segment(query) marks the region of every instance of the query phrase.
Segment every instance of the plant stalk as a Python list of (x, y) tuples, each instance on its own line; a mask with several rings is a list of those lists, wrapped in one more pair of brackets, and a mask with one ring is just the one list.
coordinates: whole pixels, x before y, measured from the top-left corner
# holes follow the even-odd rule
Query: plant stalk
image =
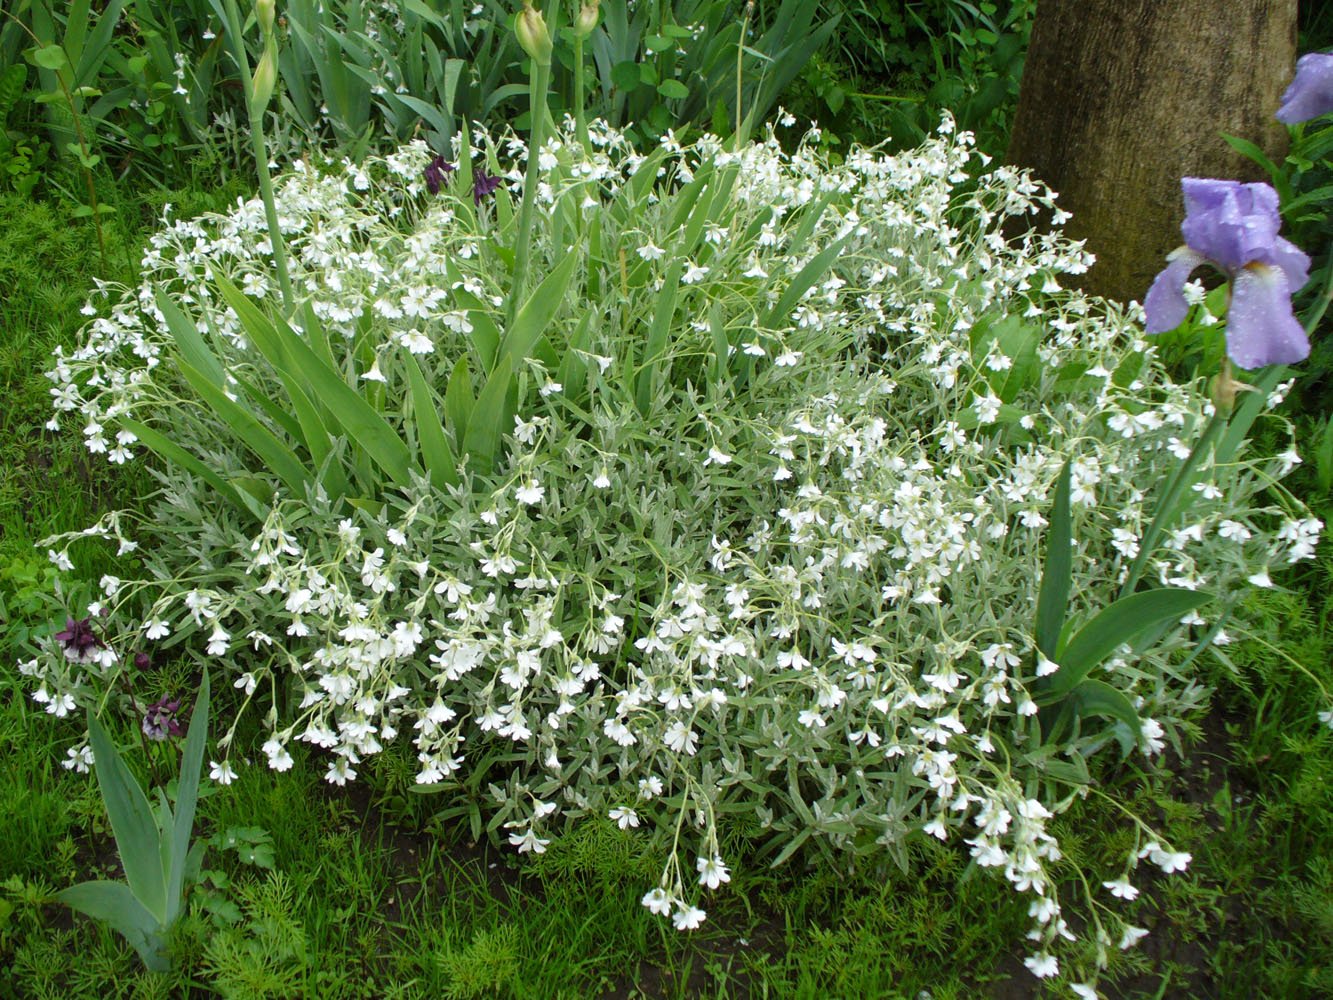
[(250, 127), (252, 154), (255, 158), (261, 197), (264, 203), (269, 239), (283, 301), (284, 312), (290, 317), (295, 311), (294, 297), (288, 270), (285, 246), (281, 234), (269, 166), (269, 159), (263, 124), (263, 109), (255, 106), (250, 80), (251, 72), (243, 40), (241, 22), (235, 0), (226, 0), (227, 32), (230, 38), (234, 59), (241, 75), (245, 106)]
[(547, 110), (546, 100), (551, 72), (549, 64), (543, 65), (534, 58), (530, 78), (530, 130), (523, 191), (516, 239), (513, 284), (507, 307), (507, 324), (512, 323), (525, 294), (533, 211), (540, 170), (539, 163), (541, 146), (545, 138)]

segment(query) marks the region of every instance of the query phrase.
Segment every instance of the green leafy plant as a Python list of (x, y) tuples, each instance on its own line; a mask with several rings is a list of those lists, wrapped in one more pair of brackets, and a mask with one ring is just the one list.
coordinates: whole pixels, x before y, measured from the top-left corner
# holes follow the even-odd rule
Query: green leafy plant
[(132, 945), (150, 970), (166, 971), (171, 965), (167, 952), (167, 935), (183, 912), (185, 895), (202, 859), (203, 842), (192, 843), (192, 831), (207, 733), (209, 705), (209, 677), (205, 670), (184, 746), (174, 810), (162, 788), (157, 789), (157, 803), (151, 803), (96, 716), (89, 710), (88, 726), (96, 773), (127, 881), (86, 881), (56, 893), (52, 899), (108, 924)]

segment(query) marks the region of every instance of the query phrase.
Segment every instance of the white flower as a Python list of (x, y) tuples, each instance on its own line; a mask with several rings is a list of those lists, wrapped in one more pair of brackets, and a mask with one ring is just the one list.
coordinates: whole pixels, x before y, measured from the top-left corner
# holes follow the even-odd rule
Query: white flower
[(1098, 1000), (1098, 995), (1094, 987), (1088, 984), (1076, 983), (1071, 983), (1070, 987), (1074, 994), (1081, 1000)]
[(230, 635), (219, 626), (215, 624), (213, 631), (210, 635), (206, 651), (211, 656), (222, 657), (228, 652)]
[(144, 630), (145, 637), (151, 641), (155, 641), (164, 637), (170, 633), (170, 628), (167, 622), (158, 619), (153, 619), (145, 623)]
[(678, 902), (676, 911), (672, 915), (672, 923), (678, 931), (683, 931), (697, 929), (704, 921), (706, 917), (706, 911), (693, 906), (688, 906), (682, 902)]
[(63, 768), (82, 774), (88, 773), (94, 762), (93, 752), (89, 746), (84, 745), (77, 748), (72, 747), (67, 750), (67, 759), (60, 763)]
[(279, 772), (290, 770), (293, 765), (293, 758), (282, 743), (275, 739), (270, 739), (263, 744), (262, 749), (268, 759), (269, 768)]
[(1192, 855), (1185, 852), (1171, 852), (1159, 849), (1151, 852), (1151, 859), (1153, 863), (1158, 865), (1164, 873), (1169, 874), (1180, 871), (1184, 871), (1192, 860)]
[(1037, 677), (1045, 677), (1055, 673), (1060, 669), (1060, 665), (1049, 659), (1039, 651), (1037, 653), (1037, 664), (1035, 673)]
[(1036, 978), (1047, 978), (1057, 975), (1059, 968), (1057, 958), (1046, 952), (1042, 952), (1024, 959), (1024, 964)]
[(528, 479), (515, 491), (515, 496), (518, 501), (526, 505), (533, 505), (539, 503), (544, 498), (545, 490), (535, 479)]
[(1265, 588), (1272, 588), (1274, 585), (1266, 568), (1265, 568), (1247, 577), (1248, 582), (1256, 587)]
[(225, 760), (220, 762), (210, 760), (210, 770), (209, 775), (210, 779), (224, 785), (229, 785), (236, 779), (237, 775), (230, 762)]
[(1147, 936), (1149, 932), (1145, 929), (1131, 926), (1126, 926), (1123, 932), (1118, 946), (1121, 950), (1125, 950), (1137, 944), (1142, 938)]
[(520, 833), (512, 833), (509, 837), (509, 843), (517, 848), (520, 853), (529, 853), (540, 854), (544, 853), (550, 841), (536, 836), (535, 832), (530, 828)]
[(710, 447), (707, 457), (703, 463), (704, 467), (711, 464), (726, 465), (732, 461), (732, 456), (721, 451), (715, 447)]
[(675, 720), (668, 729), (663, 738), (666, 745), (672, 750), (678, 753), (684, 753), (691, 756), (696, 753), (698, 739), (697, 734), (680, 720)]
[(639, 827), (640, 821), (638, 816), (634, 809), (626, 807), (617, 807), (610, 810), (609, 814), (609, 818), (616, 821), (621, 830), (626, 830)]
[(642, 897), (641, 904), (657, 915), (665, 915), (669, 913), (674, 902), (672, 896), (660, 887), (652, 890)]
[(1111, 891), (1112, 895), (1118, 898), (1129, 900), (1134, 900), (1139, 894), (1139, 890), (1135, 887), (1125, 878), (1113, 881), (1105, 881), (1102, 883), (1104, 887)]
[(592, 481), (593, 487), (597, 489), (605, 489), (610, 487), (611, 483), (607, 470), (604, 466), (600, 468), (598, 473)]
[(715, 890), (722, 884), (731, 882), (729, 871), (719, 855), (714, 855), (710, 858), (698, 857), (696, 863), (696, 868), (699, 874), (699, 884), (706, 886), (709, 890)]

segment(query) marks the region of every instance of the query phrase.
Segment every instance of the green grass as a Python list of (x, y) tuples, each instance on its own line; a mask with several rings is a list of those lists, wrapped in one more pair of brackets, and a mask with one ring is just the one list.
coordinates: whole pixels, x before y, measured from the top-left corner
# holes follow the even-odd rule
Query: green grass
[[(709, 920), (697, 934), (679, 936), (637, 903), (661, 867), (634, 836), (608, 822), (588, 824), (531, 861), (474, 841), (466, 824), (436, 816), (452, 802), (412, 792), (413, 761), (398, 748), (368, 762), (356, 787), (332, 790), (303, 756), (286, 776), (251, 766), (232, 787), (210, 786), (200, 805), (196, 834), (210, 841), (202, 880), (172, 943), (179, 970), (164, 977), (144, 973), (133, 951), (105, 928), (46, 902), (52, 891), (118, 869), (96, 784), (59, 767), (72, 732), (41, 714), (9, 666), (24, 632), (63, 619), (52, 576), (34, 542), (52, 532), (82, 527), (111, 507), (140, 504), (153, 484), (147, 473), (114, 474), (84, 455), (77, 428), (49, 434), (45, 370), (52, 345), (72, 343), (92, 275), (123, 281), (164, 200), (190, 215), (233, 199), (236, 189), (174, 192), (122, 201), (104, 264), (86, 223), (72, 224), (60, 206), (0, 200), (0, 343), (0, 709), (0, 996), (45, 997), (724, 997), (1009, 997), (1042, 995), (1022, 966), (1027, 903), (949, 848), (918, 846), (913, 871), (804, 869), (799, 858), (776, 872), (759, 863), (735, 865), (733, 884), (709, 899)], [(1196, 858), (1188, 874), (1153, 881), (1132, 913), (1153, 935), (1136, 951), (1115, 954), (1103, 987), (1119, 997), (1317, 997), (1333, 992), (1333, 733), (1315, 719), (1323, 704), (1316, 684), (1291, 661), (1330, 679), (1333, 565), (1326, 546), (1321, 561), (1286, 580), (1292, 591), (1256, 594), (1257, 637), (1229, 648), (1235, 672), (1218, 667), (1214, 713), (1197, 721), (1202, 740), (1167, 771), (1108, 765), (1102, 783)], [(1058, 821), (1069, 859), (1109, 872), (1130, 847), (1126, 825), (1095, 795)], [(168, 664), (152, 696), (178, 688), (185, 675)], [(90, 546), (78, 574), (90, 582), (104, 569)], [(237, 753), (259, 759), (253, 731), (240, 733)], [(745, 830), (735, 829), (726, 856), (746, 857)]]

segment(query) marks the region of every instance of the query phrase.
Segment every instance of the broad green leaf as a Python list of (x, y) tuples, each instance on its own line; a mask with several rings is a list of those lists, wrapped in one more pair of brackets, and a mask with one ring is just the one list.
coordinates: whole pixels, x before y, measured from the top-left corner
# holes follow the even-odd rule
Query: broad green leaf
[(526, 302), (521, 306), (503, 337), (495, 368), (496, 372), (505, 369), (516, 372), (528, 357), (534, 345), (564, 303), (566, 290), (580, 258), (578, 254), (572, 252), (567, 254), (533, 291)]
[(668, 268), (658, 295), (641, 364), (638, 371), (635, 398), (640, 414), (647, 415), (655, 389), (662, 356), (665, 352), (669, 332), (674, 318), (675, 304), (684, 262), (682, 257), (677, 256)]
[(54, 894), (53, 899), (93, 918), (105, 922), (124, 937), (138, 953), (150, 971), (162, 972), (169, 971), (170, 963), (165, 954), (159, 923), (124, 883), (105, 881), (89, 881), (74, 885)]
[(683, 99), (689, 97), (689, 90), (687, 86), (679, 80), (673, 79), (667, 79), (658, 84), (657, 91), (660, 96), (667, 99)]
[(94, 755), (94, 767), (129, 888), (137, 900), (159, 925), (165, 922), (167, 913), (166, 894), (166, 875), (162, 865), (157, 823), (147, 797), (117, 751), (105, 729), (90, 710), (88, 716), (90, 742)]
[(482, 475), (490, 474), (498, 454), (502, 435), (508, 428), (506, 418), (515, 377), (503, 362), (491, 374), (476, 401), (464, 437), (464, 449), (474, 460), (474, 466)]
[(219, 387), (225, 385), (225, 374), (221, 363), (207, 344), (194, 322), (182, 312), (166, 292), (160, 291), (156, 297), (156, 302), (182, 356), (191, 366), (204, 375), (215, 385)]
[(443, 491), (459, 483), (455, 458), (449, 445), (437, 410), (431, 396), (431, 392), (415, 356), (408, 354), (405, 365), (408, 374), (413, 404), (412, 411), (418, 442), (431, 480), (436, 489)]
[(196, 457), (148, 426), (136, 421), (122, 419), (122, 425), (135, 434), (142, 443), (165, 460), (202, 479), (242, 513), (262, 522), (266, 514), (252, 501), (248, 500), (216, 472)]
[(304, 497), (305, 489), (311, 478), (310, 472), (289, 448), (284, 444), (245, 407), (229, 398), (223, 389), (213, 383), (182, 359), (177, 359), (178, 368), (198, 394), (205, 406), (213, 410), (266, 466), (281, 479), (295, 497)]
[(177, 801), (172, 823), (170, 858), (167, 881), (167, 925), (171, 925), (180, 914), (184, 887), (190, 855), (190, 844), (206, 741), (210, 706), (210, 673), (205, 669), (203, 674), (181, 758), (181, 768), (177, 790)]
[(1056, 659), (1056, 648), (1067, 612), (1069, 593), (1072, 577), (1071, 465), (1066, 462), (1057, 481), (1046, 545), (1046, 556), (1037, 604), (1036, 635), (1037, 648), (1050, 660)]
[(39, 67), (52, 71), (58, 71), (68, 66), (68, 60), (62, 47), (54, 44), (35, 49), (31, 54), (32, 59)]
[(466, 356), (460, 356), (454, 367), (446, 390), (445, 403), (446, 421), (453, 435), (456, 448), (461, 452), (464, 446), (468, 427), (472, 418), (475, 402), (471, 387), (471, 377)]
[(1177, 620), (1214, 599), (1212, 594), (1180, 588), (1158, 588), (1129, 595), (1113, 602), (1075, 633), (1058, 657), (1060, 669), (1049, 678), (1051, 694), (1064, 696), (1086, 678), (1090, 671), (1123, 644), (1130, 643), (1141, 633), (1156, 627), (1162, 623)]
[(1092, 679), (1085, 679), (1070, 691), (1069, 696), (1075, 713), (1080, 720), (1094, 715), (1124, 723), (1128, 730), (1128, 736), (1120, 735), (1121, 746), (1126, 756), (1134, 749), (1142, 729), (1142, 721), (1128, 697), (1120, 691), (1103, 681)]
[(775, 305), (768, 311), (761, 324), (764, 328), (774, 329), (784, 322), (805, 293), (821, 279), (841, 253), (846, 241), (845, 237), (836, 241), (811, 259), (792, 280)]
[(320, 359), (301, 337), (283, 323), (268, 325), (280, 343), (280, 356), (284, 358), (293, 373), (298, 373), (310, 387), (312, 398), (319, 399), (337, 425), (339, 433), (345, 433), (358, 443), (378, 466), (385, 471), (398, 486), (405, 488), (410, 485), (411, 454), (396, 432), (364, 398), (361, 394), (347, 384), (341, 375)]

